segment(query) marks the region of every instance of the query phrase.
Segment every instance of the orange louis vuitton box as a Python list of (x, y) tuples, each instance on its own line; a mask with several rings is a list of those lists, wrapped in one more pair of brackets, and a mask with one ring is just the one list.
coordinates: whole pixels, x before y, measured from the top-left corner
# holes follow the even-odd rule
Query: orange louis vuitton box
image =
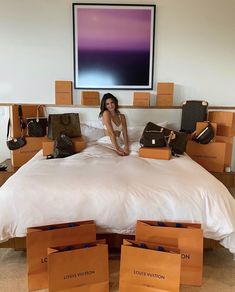
[(99, 105), (100, 103), (100, 95), (98, 91), (82, 91), (81, 94), (81, 104), (84, 105)]
[(230, 137), (235, 136), (235, 113), (231, 112), (215, 111), (210, 111), (208, 117), (209, 121), (217, 123), (217, 135), (220, 136), (226, 136)]
[(225, 167), (231, 165), (232, 149), (232, 144), (226, 143), (221, 140), (216, 140), (220, 138), (215, 138), (215, 142), (213, 142), (206, 144), (200, 144), (193, 141), (189, 140), (187, 144), (186, 153), (195, 161), (201, 165), (206, 169), (209, 171), (216, 172), (224, 172)]
[(167, 291), (178, 292), (180, 284), (181, 260), (180, 250), (176, 248), (164, 245), (160, 245), (148, 242), (129, 240), (124, 240), (121, 249), (120, 277), (119, 286), (119, 292), (128, 292), (132, 291), (139, 292)]
[(174, 83), (172, 82), (158, 82), (157, 85), (157, 94), (163, 95), (168, 94), (173, 95), (174, 93)]
[[(48, 138), (46, 138), (44, 142), (43, 140), (42, 146), (43, 150), (43, 156), (51, 155), (53, 153), (54, 145), (54, 140), (52, 140)], [(73, 142), (74, 146), (75, 153), (79, 153), (80, 152), (86, 147), (86, 143), (83, 137), (74, 137), (76, 138), (71, 138), (72, 142)]]
[[(47, 255), (47, 248), (54, 246), (58, 246), (71, 245), (75, 244), (84, 243), (96, 240), (96, 227), (94, 221), (90, 221), (72, 222), (68, 223), (47, 225), (45, 226), (31, 227), (27, 228), (26, 244), (27, 248), (28, 279), (28, 287), (29, 291), (32, 291), (47, 288), (48, 286), (48, 277), (47, 264), (48, 260)], [(63, 265), (59, 268), (62, 269)]]
[(156, 105), (159, 106), (172, 106), (173, 104), (173, 94), (158, 94), (157, 96)]
[(148, 92), (134, 92), (133, 99), (133, 105), (137, 107), (149, 107), (150, 105), (150, 93)]
[(171, 152), (170, 148), (166, 147), (141, 147), (139, 150), (139, 156), (145, 158), (151, 158), (156, 159), (169, 160), (171, 157)]
[(108, 246), (105, 242), (105, 240), (98, 240), (93, 242), (87, 242), (84, 244), (79, 244), (60, 247), (56, 247), (48, 248), (48, 282), (49, 292), (54, 292), (58, 291), (69, 292), (71, 291), (82, 292), (92, 291), (97, 292), (109, 292), (109, 279), (108, 256)]
[(178, 247), (180, 251), (181, 255), (181, 273), (180, 282), (181, 284), (201, 286), (202, 285), (203, 263), (203, 232), (200, 224), (190, 223), (159, 222), (153, 221), (138, 220), (136, 227), (136, 240), (139, 241), (158, 242), (158, 238), (165, 239), (165, 245), (169, 244), (169, 239), (171, 243), (172, 238), (176, 238), (178, 241)]
[(72, 81), (55, 81), (55, 103), (58, 104), (64, 105), (68, 105), (72, 104), (73, 101), (71, 100), (73, 99), (72, 92)]
[(43, 143), (43, 142), (47, 140), (47, 138), (45, 137), (25, 137), (26, 141), (26, 145), (16, 150), (14, 150), (10, 151), (11, 159), (12, 166), (16, 167), (20, 167), (33, 157), (36, 153), (42, 149)]

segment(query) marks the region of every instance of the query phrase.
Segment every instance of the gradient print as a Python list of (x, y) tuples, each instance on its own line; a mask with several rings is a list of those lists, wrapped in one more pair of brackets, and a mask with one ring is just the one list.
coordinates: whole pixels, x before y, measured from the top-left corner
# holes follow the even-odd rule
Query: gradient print
[(152, 11), (153, 7), (134, 7), (116, 6), (115, 8), (111, 6), (99, 6), (91, 5), (91, 7), (79, 5), (75, 6), (75, 26), (76, 54), (75, 63), (78, 87), (89, 88), (111, 88), (146, 87), (150, 85), (150, 70), (153, 23), (153, 15)]

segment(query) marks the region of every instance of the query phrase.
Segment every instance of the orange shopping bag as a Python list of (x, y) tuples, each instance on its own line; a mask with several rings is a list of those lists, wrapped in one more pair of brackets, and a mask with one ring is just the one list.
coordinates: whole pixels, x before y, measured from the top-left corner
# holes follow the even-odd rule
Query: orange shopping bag
[(28, 275), (28, 287), (29, 291), (43, 289), (48, 287), (47, 262), (47, 248), (51, 246), (56, 246), (79, 243), (84, 243), (96, 240), (96, 227), (94, 221), (83, 221), (81, 222), (74, 222), (59, 224), (35, 227), (31, 227), (27, 229), (27, 235), (26, 239), (27, 253)]
[(61, 291), (66, 292), (109, 292), (109, 281), (108, 258), (108, 247), (104, 240), (96, 240), (98, 241), (88, 243), (62, 247), (48, 248), (48, 270), (49, 292)]
[(145, 292), (166, 291), (170, 291), (174, 292), (179, 291), (180, 281), (181, 259), (180, 251), (177, 248), (164, 245), (158, 245), (153, 243), (130, 240), (124, 240), (121, 249), (121, 260), (120, 271), (119, 292)]
[(169, 244), (173, 238), (178, 238), (178, 247), (181, 253), (182, 264), (181, 265), (181, 277), (180, 284), (196, 285), (198, 286), (202, 285), (203, 261), (203, 232), (200, 224), (190, 223), (159, 222), (153, 221), (138, 220), (136, 227), (136, 240), (143, 241), (158, 242), (158, 238), (165, 239), (162, 243)]

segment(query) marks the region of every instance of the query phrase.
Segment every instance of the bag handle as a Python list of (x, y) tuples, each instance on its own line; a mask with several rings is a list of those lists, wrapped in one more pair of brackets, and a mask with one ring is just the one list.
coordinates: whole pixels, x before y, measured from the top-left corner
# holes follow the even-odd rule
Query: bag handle
[(21, 135), (22, 137), (23, 135), (23, 128), (24, 130), (27, 126), (23, 119), (23, 110), (22, 105), (18, 105), (18, 115), (20, 123)]
[(44, 109), (43, 110), (44, 116), (46, 116), (45, 105), (40, 104), (40, 105), (37, 106), (36, 121), (37, 122), (39, 122), (39, 118), (40, 108)]

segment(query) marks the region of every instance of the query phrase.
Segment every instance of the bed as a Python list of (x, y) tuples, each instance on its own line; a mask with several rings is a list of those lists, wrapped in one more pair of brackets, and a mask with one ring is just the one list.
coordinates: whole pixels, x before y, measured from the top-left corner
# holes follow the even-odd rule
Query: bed
[(48, 224), (92, 219), (96, 221), (98, 233), (130, 235), (135, 233), (136, 219), (155, 220), (159, 221), (163, 220), (182, 222), (196, 222), (202, 224), (204, 237), (219, 241), (235, 255), (235, 201), (224, 185), (208, 172), (185, 154), (179, 157), (174, 157), (168, 161), (164, 160), (141, 158), (138, 155), (139, 144), (135, 140), (130, 143), (131, 154), (126, 157), (120, 157), (106, 145), (98, 141), (90, 141), (82, 152), (63, 159), (54, 159), (48, 160), (39, 152), (12, 176), (6, 182), (0, 189), (0, 243), (12, 238), (25, 236), (27, 227), (44, 225)]

